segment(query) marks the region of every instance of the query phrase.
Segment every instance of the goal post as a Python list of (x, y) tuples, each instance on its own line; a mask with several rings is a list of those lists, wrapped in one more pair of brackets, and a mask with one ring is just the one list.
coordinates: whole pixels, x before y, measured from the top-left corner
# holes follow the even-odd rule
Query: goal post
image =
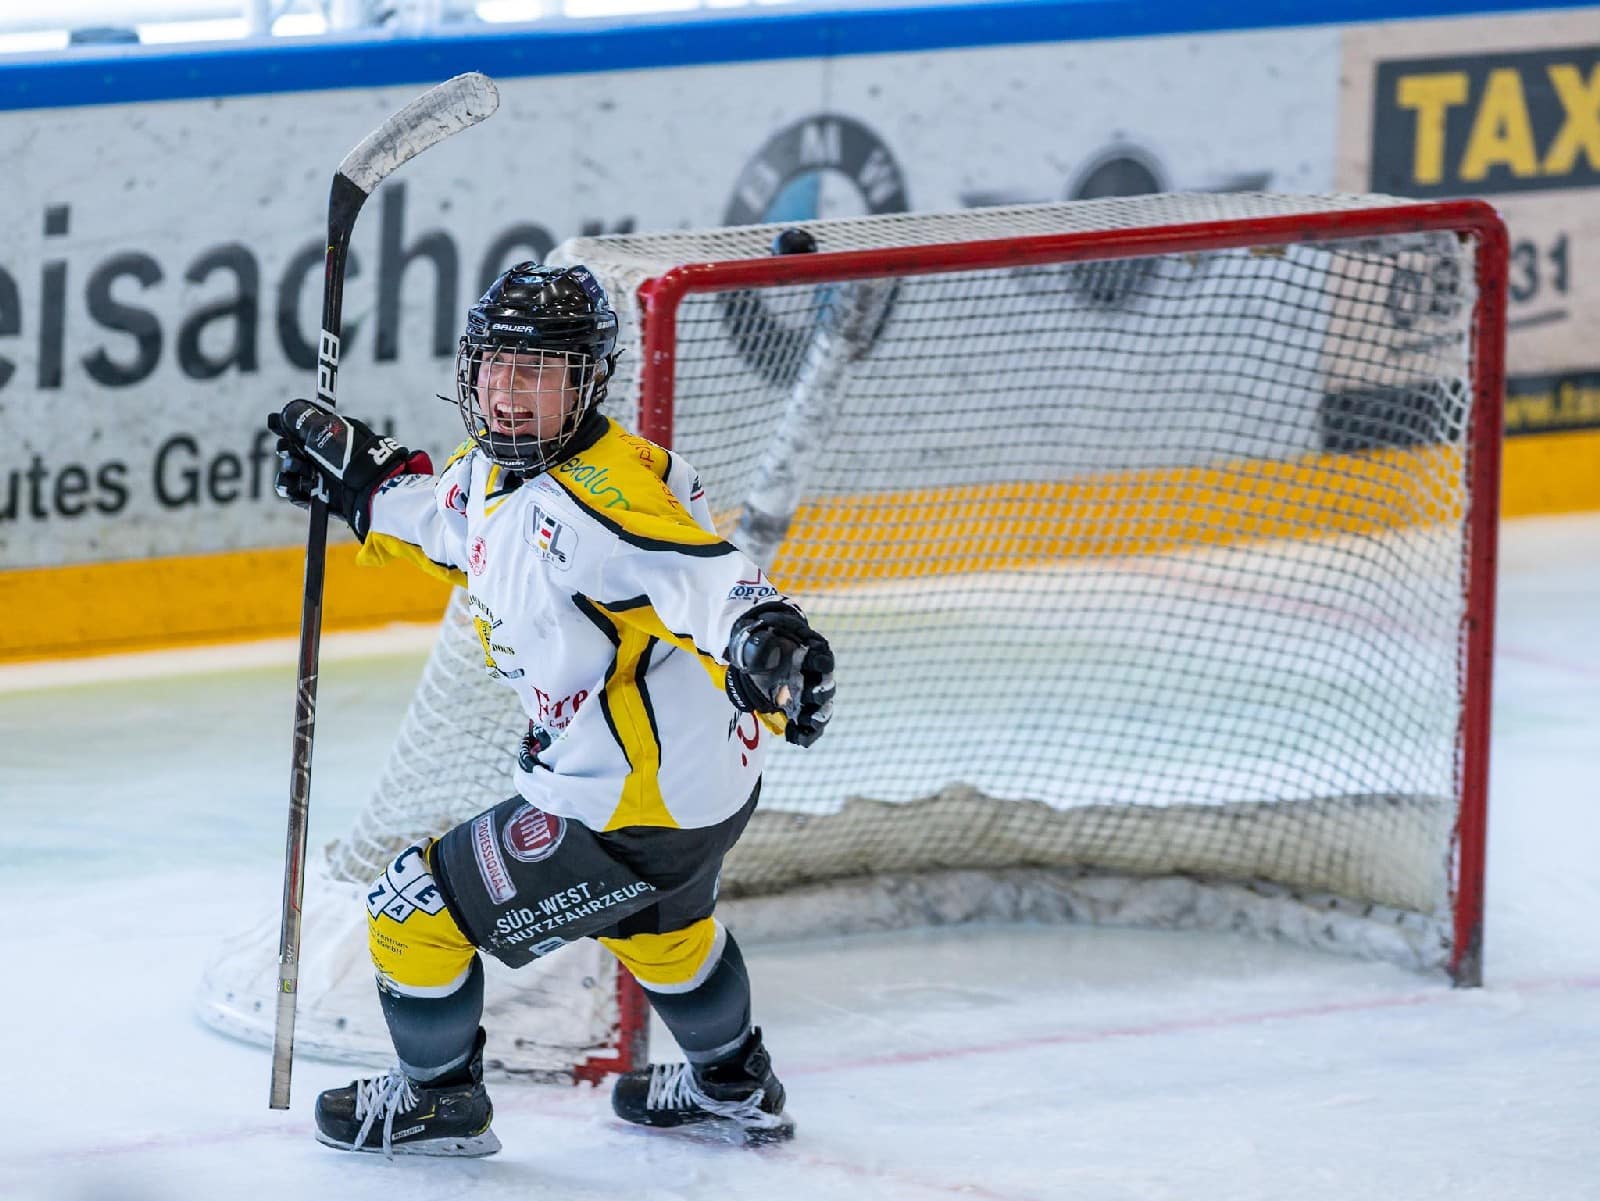
[[(768, 762), (761, 806), (725, 866), (720, 913), (741, 935), (789, 936), (927, 922), (1033, 918), (1248, 930), (1480, 981), (1506, 265), (1506, 231), (1487, 204), (1370, 197), (1203, 194), (808, 221), (816, 252), (773, 256), (774, 225), (572, 239), (552, 257), (591, 268), (618, 307), (625, 352), (607, 404), (613, 416), (696, 464), (725, 537), (741, 539), (834, 643), (841, 692), (830, 736), (807, 750), (780, 746)], [(442, 831), (510, 794), (510, 765), (524, 721), (511, 694), (490, 682), (458, 592), (371, 802), (309, 880), (300, 1021), (311, 1052), (380, 1062), (389, 1055), (351, 899), (407, 841)], [(587, 1079), (640, 1061), (646, 1007), (599, 948), (580, 943), (512, 974), (489, 964), (490, 1064), (532, 1076)], [(211, 1024), (251, 1039), (273, 958), (257, 931), (223, 947), (207, 969), (199, 1009)]]

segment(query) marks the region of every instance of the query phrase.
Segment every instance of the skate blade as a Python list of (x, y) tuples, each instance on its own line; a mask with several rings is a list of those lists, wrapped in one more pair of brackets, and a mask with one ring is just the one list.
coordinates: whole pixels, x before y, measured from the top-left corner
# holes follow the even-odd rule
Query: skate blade
[(768, 1146), (792, 1141), (795, 1135), (795, 1121), (785, 1114), (777, 1125), (770, 1127), (743, 1127), (743, 1140), (745, 1145), (753, 1147)]
[(795, 1133), (795, 1122), (785, 1114), (777, 1125), (763, 1128), (747, 1127), (735, 1121), (715, 1119), (669, 1127), (627, 1123), (625, 1128), (656, 1136), (674, 1137), (703, 1145), (742, 1148), (764, 1147), (793, 1141)]
[[(499, 1152), (503, 1145), (491, 1129), (474, 1136), (394, 1143), (390, 1151), (395, 1156), (405, 1155), (439, 1157), (485, 1157)], [(350, 1144), (335, 1140), (317, 1131), (315, 1137), (320, 1143), (339, 1150), (384, 1155), (383, 1145), (355, 1147)]]

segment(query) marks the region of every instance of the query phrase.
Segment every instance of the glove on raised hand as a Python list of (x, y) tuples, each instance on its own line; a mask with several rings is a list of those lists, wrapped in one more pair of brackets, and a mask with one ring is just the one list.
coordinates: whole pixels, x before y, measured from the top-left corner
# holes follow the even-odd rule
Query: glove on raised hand
[(835, 688), (833, 654), (826, 639), (810, 627), (802, 613), (784, 602), (770, 602), (753, 607), (735, 621), (728, 646), (727, 693), (736, 707), (747, 712), (784, 712), (787, 718), (785, 740), (807, 748), (822, 736), (832, 715)]
[(398, 474), (432, 474), (432, 465), (425, 453), (409, 451), (392, 438), (375, 432), (368, 425), (339, 413), (320, 400), (293, 399), (267, 418), (267, 429), (280, 437), (277, 446), (280, 464), (273, 484), (278, 495), (301, 507), (308, 507), (313, 499), (320, 499), (342, 516), (358, 538), (364, 541), (370, 525), (371, 494), (387, 479)]

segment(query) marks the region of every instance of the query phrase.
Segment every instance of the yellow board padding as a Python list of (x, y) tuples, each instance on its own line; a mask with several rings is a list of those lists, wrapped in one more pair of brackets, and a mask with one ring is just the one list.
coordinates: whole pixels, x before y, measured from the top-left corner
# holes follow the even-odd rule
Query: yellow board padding
[[(1462, 498), (1451, 493), (1464, 467), (1460, 447), (1430, 447), (1307, 456), (1292, 460), (1251, 459), (1204, 466), (1107, 473), (1072, 481), (1019, 481), (849, 495), (800, 504), (770, 574), (784, 589), (799, 593), (858, 583), (999, 569), (1050, 560), (1133, 556), (1282, 539), (1370, 534), (1464, 519)], [(1600, 432), (1509, 440), (1503, 460), (1502, 517), (1600, 507)]]
[(716, 919), (708, 917), (677, 931), (658, 934), (640, 934), (624, 939), (601, 937), (597, 940), (620, 961), (642, 986), (660, 992), (677, 992), (686, 991), (702, 982), (714, 967), (713, 956), (719, 957), (725, 939)]
[[(0, 661), (52, 659), (186, 645), (296, 636), (299, 630), (304, 583), (305, 548), (292, 547), (0, 571)], [(328, 548), (323, 617), (324, 630), (353, 629), (399, 622), (438, 621), (451, 594), (449, 586), (405, 565), (379, 571), (357, 569), (355, 543), (337, 542)]]
[(1131, 556), (1283, 538), (1371, 533), (1462, 518), (1459, 500), (1449, 495), (1448, 482), (1461, 474), (1460, 448), (1433, 446), (1408, 450), (1307, 456), (1291, 460), (1250, 459), (1196, 467), (1110, 472), (1073, 480), (1017, 481), (853, 495), (801, 504), (770, 574), (786, 589), (799, 593), (841, 585), (922, 576), (996, 570), (1044, 560)]
[[(422, 844), (423, 859), (414, 855), (415, 848), (408, 848), (373, 885), (389, 903), (368, 916), (369, 949), (374, 966), (389, 986), (403, 995), (422, 996), (448, 995), (463, 983), (476, 951), (439, 898), (429, 909), (413, 903), (419, 881), (433, 891), (426, 895), (437, 899), (438, 893), (431, 877), (433, 839)], [(408, 860), (418, 866), (426, 864), (424, 872), (402, 868)], [(404, 871), (404, 881), (393, 879)]]
[(1600, 429), (1507, 439), (1503, 453), (1500, 515), (1504, 518), (1584, 511), (1600, 511)]
[[(1124, 473), (1074, 485), (1030, 483), (873, 494), (803, 505), (772, 573), (782, 586), (799, 592), (845, 579), (904, 578), (919, 561), (921, 571), (980, 570), (1017, 557), (1133, 553), (1170, 547), (1177, 533), (1214, 544), (1285, 533), (1313, 505), (1350, 532), (1418, 518), (1432, 494), (1409, 483), (1411, 506), (1389, 513), (1368, 503), (1333, 510), (1344, 501), (1319, 489), (1384, 479), (1406, 486), (1406, 473), (1431, 467), (1425, 452), (1386, 452), (1372, 455), (1324, 456), (1295, 463), (1255, 463), (1186, 471)], [(300, 626), (304, 547), (292, 547), (0, 571), (0, 662), (56, 658), (295, 635)], [(1501, 515), (1507, 518), (1600, 509), (1600, 430), (1508, 438), (1504, 446)], [(379, 571), (357, 569), (355, 544), (341, 541), (329, 546), (323, 620), (325, 630), (355, 629), (397, 622), (437, 620), (449, 596), (449, 586), (403, 564)], [(1006, 516), (1009, 544), (993, 538), (994, 520)]]

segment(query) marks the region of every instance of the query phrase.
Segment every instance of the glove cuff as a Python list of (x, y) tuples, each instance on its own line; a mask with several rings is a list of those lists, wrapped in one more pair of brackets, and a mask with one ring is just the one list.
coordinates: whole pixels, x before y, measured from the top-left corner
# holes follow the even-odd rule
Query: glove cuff
[(377, 479), (361, 493), (351, 495), (348, 511), (343, 514), (349, 526), (359, 541), (364, 543), (371, 526), (371, 510), (374, 497), (389, 480), (408, 475), (433, 475), (433, 469), (430, 457), (423, 451), (414, 452), (402, 446), (396, 456), (397, 462), (392, 469)]
[(738, 668), (731, 666), (726, 671), (725, 691), (731, 703), (741, 712), (755, 712), (762, 702), (745, 676)]

